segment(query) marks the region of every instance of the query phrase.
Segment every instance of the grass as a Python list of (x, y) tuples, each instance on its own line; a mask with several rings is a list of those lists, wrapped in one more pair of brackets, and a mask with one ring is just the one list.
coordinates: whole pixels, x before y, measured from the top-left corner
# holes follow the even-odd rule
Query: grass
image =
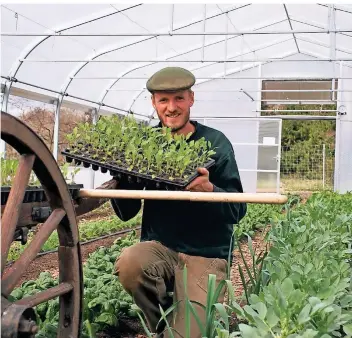
[(323, 191), (325, 190), (329, 191), (333, 190), (333, 184), (334, 183), (325, 181), (325, 185), (323, 184), (323, 180), (321, 179), (305, 179), (300, 177), (296, 177), (292, 176), (293, 177), (282, 177), (281, 180), (281, 188), (282, 192), (293, 191)]

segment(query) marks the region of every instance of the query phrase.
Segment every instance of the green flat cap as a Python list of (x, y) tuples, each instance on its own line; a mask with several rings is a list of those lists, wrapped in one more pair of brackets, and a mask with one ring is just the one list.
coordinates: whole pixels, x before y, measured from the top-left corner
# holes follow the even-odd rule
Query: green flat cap
[(147, 89), (152, 93), (156, 91), (165, 91), (172, 92), (180, 90), (184, 90), (188, 89), (193, 86), (196, 80), (194, 75), (189, 71), (183, 68), (179, 67), (167, 67), (160, 70), (150, 77), (146, 85)]

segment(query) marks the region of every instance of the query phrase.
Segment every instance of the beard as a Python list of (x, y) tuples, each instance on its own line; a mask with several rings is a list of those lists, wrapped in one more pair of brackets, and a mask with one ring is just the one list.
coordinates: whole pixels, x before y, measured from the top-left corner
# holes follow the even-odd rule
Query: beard
[[(187, 113), (181, 114), (175, 118), (166, 116), (162, 116), (158, 114), (159, 120), (161, 121), (162, 125), (167, 127), (171, 129), (172, 132), (176, 132), (180, 130), (186, 126), (190, 119), (190, 111)], [(170, 114), (171, 116), (174, 114)]]

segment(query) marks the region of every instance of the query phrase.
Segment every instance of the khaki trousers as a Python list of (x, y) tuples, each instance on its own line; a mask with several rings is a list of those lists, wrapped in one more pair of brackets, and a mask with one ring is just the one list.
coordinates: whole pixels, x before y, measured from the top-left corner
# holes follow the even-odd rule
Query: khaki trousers
[[(208, 274), (215, 274), (217, 283), (226, 278), (227, 263), (225, 259), (192, 256), (176, 252), (155, 241), (147, 241), (138, 243), (130, 247), (124, 249), (116, 261), (115, 268), (120, 281), (124, 288), (133, 298), (136, 304), (140, 307), (144, 314), (151, 333), (159, 333), (158, 337), (168, 338), (169, 336), (164, 320), (156, 327), (161, 317), (159, 303), (165, 312), (173, 303), (181, 301), (168, 318), (168, 322), (173, 329), (174, 337), (185, 337), (184, 299), (185, 295), (183, 279), (183, 270), (185, 263), (187, 267), (187, 293), (189, 298), (206, 306)], [(201, 338), (201, 333), (193, 315), (191, 315), (191, 338)], [(205, 312), (200, 306), (193, 303), (195, 309), (204, 325), (205, 323)], [(217, 302), (224, 302), (225, 287)], [(170, 292), (173, 292), (173, 296), (169, 296)]]

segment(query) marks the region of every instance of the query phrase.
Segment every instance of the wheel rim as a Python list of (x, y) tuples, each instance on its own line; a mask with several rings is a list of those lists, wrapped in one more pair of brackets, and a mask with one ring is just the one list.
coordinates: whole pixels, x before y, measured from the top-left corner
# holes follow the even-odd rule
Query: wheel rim
[[(81, 313), (83, 297), (83, 278), (78, 231), (74, 206), (64, 178), (54, 158), (45, 144), (32, 130), (18, 119), (1, 111), (1, 138), (15, 149), (20, 155), (19, 164), (2, 217), (1, 256), (1, 264), (2, 332), (10, 337), (17, 337), (16, 328), (26, 326), (32, 333), (36, 330), (28, 322), (33, 320), (30, 309), (34, 306), (59, 296), (60, 311), (59, 316), (58, 337), (78, 337), (81, 330)], [(48, 219), (42, 225), (29, 245), (11, 267), (5, 269), (9, 249), (12, 242), (19, 216), (19, 212), (32, 169), (34, 171), (46, 193), (52, 212)], [(28, 266), (33, 260), (51, 234), (56, 229), (58, 233), (59, 241), (58, 255), (59, 261), (59, 284), (47, 290), (12, 303), (7, 298), (15, 287)], [(22, 311), (22, 315), (18, 315)]]

